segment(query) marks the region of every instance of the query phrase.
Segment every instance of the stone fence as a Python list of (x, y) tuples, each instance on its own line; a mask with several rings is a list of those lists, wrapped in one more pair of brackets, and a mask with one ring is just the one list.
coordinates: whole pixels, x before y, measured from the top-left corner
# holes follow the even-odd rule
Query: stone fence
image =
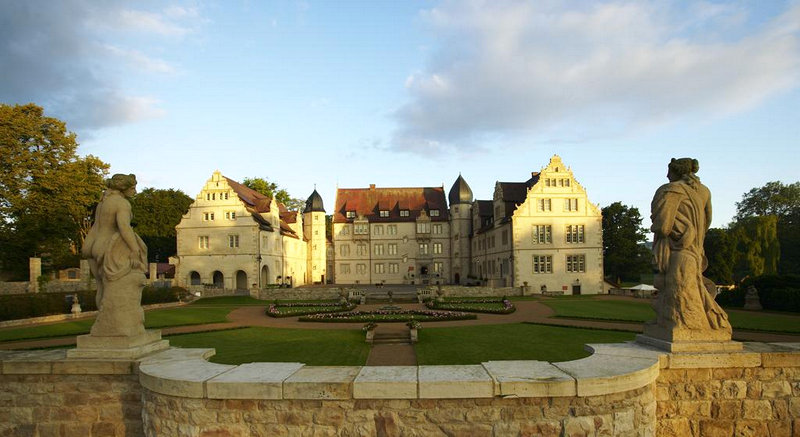
[[(523, 296), (523, 291), (521, 287), (500, 287), (472, 286), (444, 285), (441, 287), (446, 296), (475, 297)], [(437, 286), (432, 286), (420, 290), (427, 290), (431, 296), (436, 296)]]
[[(257, 299), (270, 301), (275, 299), (284, 300), (310, 300), (333, 299), (339, 299), (339, 287), (300, 287), (298, 288), (277, 288), (257, 289), (251, 290), (251, 296)], [(344, 287), (347, 291), (350, 287)]]
[(30, 282), (29, 284), (28, 280), (23, 282), (0, 282), (0, 295), (11, 295), (24, 294), (28, 292)]
[(316, 367), (295, 363), (250, 363), (237, 366), (209, 363), (213, 349), (170, 349), (133, 362), (65, 359), (65, 350), (0, 352), (0, 435), (63, 435), (236, 436), (259, 435), (521, 435), (708, 436), (727, 435), (779, 436), (800, 434), (800, 344), (747, 343), (743, 351), (722, 353), (666, 353), (633, 343), (588, 345), (594, 355), (570, 362), (502, 361), (460, 366)]

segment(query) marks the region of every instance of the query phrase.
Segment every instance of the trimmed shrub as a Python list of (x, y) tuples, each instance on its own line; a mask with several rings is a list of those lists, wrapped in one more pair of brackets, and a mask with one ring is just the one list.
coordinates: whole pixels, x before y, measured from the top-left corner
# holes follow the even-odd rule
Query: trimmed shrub
[(718, 304), (724, 307), (736, 308), (740, 308), (744, 306), (745, 300), (745, 290), (740, 287), (732, 290), (725, 290), (721, 292), (716, 296), (716, 300)]

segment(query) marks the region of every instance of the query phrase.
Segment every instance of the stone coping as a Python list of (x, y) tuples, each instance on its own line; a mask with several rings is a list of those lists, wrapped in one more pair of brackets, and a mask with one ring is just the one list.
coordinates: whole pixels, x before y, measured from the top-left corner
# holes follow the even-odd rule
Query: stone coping
[(65, 350), (13, 351), (0, 351), (0, 373), (8, 375), (33, 374), (138, 374), (142, 385), (153, 392), (179, 397), (221, 399), (301, 399), (310, 400), (373, 399), (437, 399), (460, 398), (597, 396), (638, 389), (654, 382), (661, 368), (679, 369), (733, 367), (800, 367), (800, 343), (745, 343), (742, 352), (708, 353), (669, 353), (631, 342), (614, 344), (590, 344), (585, 348), (594, 354), (578, 360), (552, 363), (537, 361), (491, 361), (476, 365), (438, 366), (306, 366), (301, 363), (250, 363), (239, 365), (213, 364), (206, 360), (216, 352), (212, 349), (190, 349), (172, 348), (135, 360), (67, 359)]

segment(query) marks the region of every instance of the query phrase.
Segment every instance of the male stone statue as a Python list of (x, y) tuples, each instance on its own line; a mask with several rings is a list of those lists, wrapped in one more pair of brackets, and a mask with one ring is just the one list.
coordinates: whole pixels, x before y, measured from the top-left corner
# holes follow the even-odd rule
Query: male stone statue
[(645, 325), (645, 338), (661, 340), (652, 343), (661, 345), (673, 343), (688, 342), (712, 343), (731, 342), (731, 327), (727, 315), (714, 300), (716, 292), (714, 284), (702, 275), (707, 266), (703, 245), (705, 235), (711, 221), (711, 209), (710, 192), (700, 181), (696, 174), (699, 169), (698, 160), (689, 158), (673, 159), (668, 166), (668, 182), (656, 190), (651, 206), (652, 230), (654, 234), (654, 266), (657, 272), (654, 279), (655, 286), (659, 291), (654, 308), (658, 319)]
[[(144, 314), (141, 305), (142, 288), (145, 282), (144, 273), (147, 267), (147, 248), (141, 239), (135, 234), (130, 225), (131, 217), (131, 206), (128, 200), (136, 193), (136, 175), (115, 174), (107, 183), (107, 188), (96, 210), (95, 219), (82, 248), (82, 256), (89, 259), (89, 266), (97, 284), (97, 305), (99, 312), (89, 336), (78, 337), (78, 349), (70, 351), (67, 356), (82, 357), (103, 357), (114, 356), (133, 357), (167, 347), (167, 341), (160, 341), (160, 331), (144, 331)], [(96, 352), (103, 349), (109, 353)]]

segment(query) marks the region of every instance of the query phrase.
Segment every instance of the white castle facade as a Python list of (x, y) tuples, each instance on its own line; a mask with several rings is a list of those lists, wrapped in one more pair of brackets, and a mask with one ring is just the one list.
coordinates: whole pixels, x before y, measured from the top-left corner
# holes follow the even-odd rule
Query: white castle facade
[(185, 284), (210, 284), (228, 289), (264, 288), (275, 283), (295, 286), (316, 283), (357, 284), (479, 284), (498, 287), (527, 286), (531, 292), (560, 291), (569, 294), (595, 294), (603, 290), (602, 221), (599, 208), (589, 201), (587, 194), (558, 156), (553, 156), (547, 165), (524, 182), (497, 182), (492, 200), (474, 200), (469, 184), (459, 175), (446, 197), (444, 187), (394, 188), (337, 188), (330, 240), (326, 239), (325, 214), (322, 200), (315, 189), (302, 212), (289, 211), (279, 203), (215, 172), (206, 184), (178, 226), (178, 264), (176, 279)]

